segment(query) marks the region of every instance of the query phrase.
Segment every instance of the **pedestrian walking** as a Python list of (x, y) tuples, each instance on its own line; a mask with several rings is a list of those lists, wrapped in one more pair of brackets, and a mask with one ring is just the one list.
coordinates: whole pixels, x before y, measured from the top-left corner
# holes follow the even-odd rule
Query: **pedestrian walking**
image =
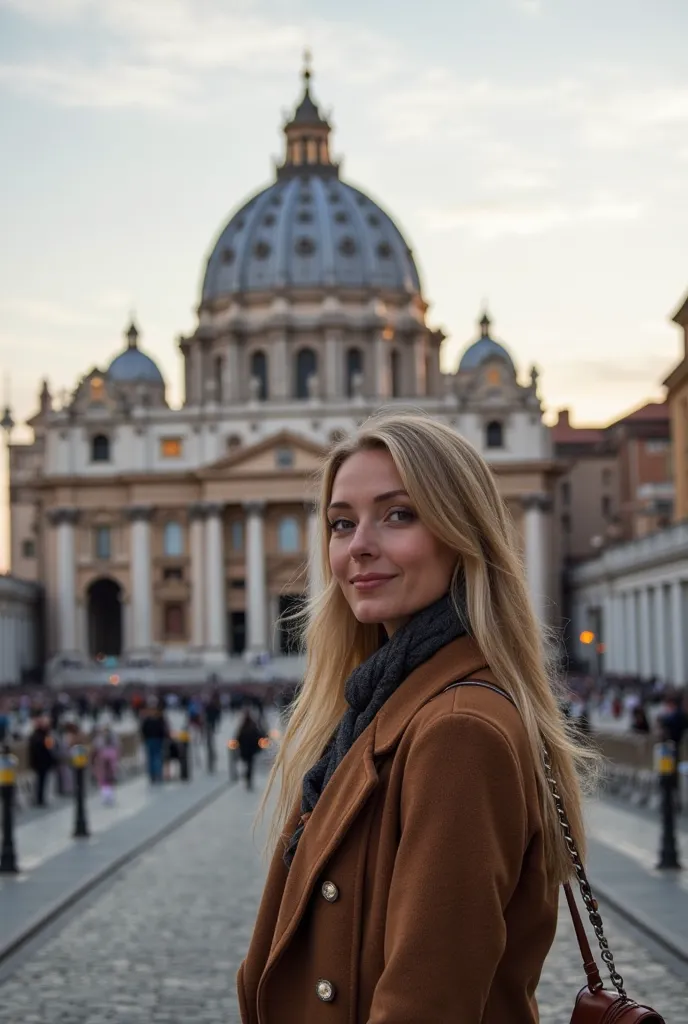
[(53, 743), (49, 728), (49, 719), (43, 716), (36, 719), (35, 725), (28, 741), (28, 752), (29, 766), (35, 775), (35, 787), (34, 804), (38, 807), (46, 806), (45, 792), (48, 776), (55, 763), (55, 759), (53, 751)]
[(253, 786), (253, 772), (255, 758), (260, 749), (260, 741), (264, 734), (254, 718), (250, 710), (246, 709), (235, 737), (238, 744), (239, 756), (244, 765), (245, 772), (244, 776), (247, 790), (251, 790)]
[(163, 779), (163, 769), (165, 750), (165, 745), (169, 738), (169, 730), (166, 719), (159, 705), (158, 699), (153, 697), (148, 700), (146, 708), (142, 715), (140, 729), (145, 749), (148, 775), (151, 783), (161, 783)]
[(110, 726), (105, 726), (97, 733), (94, 745), (94, 765), (97, 784), (99, 788), (103, 804), (110, 805), (114, 804), (120, 753), (120, 743), (116, 733)]
[(333, 1021), (535, 1024), (538, 1016), (534, 992), (557, 925), (558, 885), (573, 873), (543, 761), (546, 755), (568, 814), (573, 841), (583, 849), (584, 833), (577, 770), (597, 757), (567, 731), (546, 668), (539, 621), (534, 613), (507, 510), (486, 463), (454, 429), (421, 415), (375, 417), (332, 448), (323, 468), (319, 524), (327, 539), (316, 567), (325, 586), (310, 610), (306, 641), (307, 667), (262, 806), (277, 796), (272, 835), (275, 850), (251, 943), (238, 977), (242, 1024), (318, 1024), (327, 1018), (322, 1003), (333, 1003)]

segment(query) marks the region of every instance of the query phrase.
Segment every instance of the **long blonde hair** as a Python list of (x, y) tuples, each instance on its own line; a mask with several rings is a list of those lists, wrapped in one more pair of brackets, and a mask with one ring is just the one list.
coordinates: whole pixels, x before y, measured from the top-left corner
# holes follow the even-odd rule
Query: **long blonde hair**
[(390, 454), (417, 514), (437, 538), (457, 552), (466, 585), (468, 615), (472, 634), (500, 684), (511, 694), (522, 715), (536, 767), (545, 836), (548, 873), (553, 884), (571, 875), (571, 862), (543, 768), (543, 742), (548, 751), (575, 841), (582, 855), (585, 846), (580, 781), (585, 768), (595, 764), (595, 755), (569, 734), (548, 668), (542, 629), (533, 612), (511, 519), (489, 467), (472, 446), (448, 426), (421, 414), (381, 413), (365, 422), (354, 436), (343, 439), (330, 450), (322, 470), (319, 516), (320, 527), (319, 564), (311, 568), (323, 578), (323, 589), (310, 600), (305, 631), (307, 658), (305, 677), (291, 709), (290, 720), (272, 770), (261, 809), (265, 808), (271, 789), (280, 782), (269, 843), (276, 844), (300, 794), (304, 774), (318, 760), (346, 708), (344, 692), (347, 676), (379, 646), (379, 626), (358, 623), (330, 570), (326, 514), (336, 474), (344, 461), (361, 450), (384, 449)]

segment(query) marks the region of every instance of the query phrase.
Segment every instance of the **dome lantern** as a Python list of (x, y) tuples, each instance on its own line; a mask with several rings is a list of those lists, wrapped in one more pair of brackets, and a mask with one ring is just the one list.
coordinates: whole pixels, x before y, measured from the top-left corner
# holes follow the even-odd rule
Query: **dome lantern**
[(284, 163), (278, 168), (278, 179), (305, 171), (338, 174), (338, 167), (332, 163), (329, 146), (331, 127), (327, 120), (322, 116), (318, 107), (311, 95), (310, 88), (312, 76), (310, 51), (304, 53), (304, 69), (302, 73), (304, 92), (291, 120), (285, 124), (284, 131), (286, 138), (286, 154)]
[(138, 345), (139, 332), (132, 316), (129, 326), (125, 332), (125, 337), (127, 341), (127, 345), (128, 349), (136, 349)]

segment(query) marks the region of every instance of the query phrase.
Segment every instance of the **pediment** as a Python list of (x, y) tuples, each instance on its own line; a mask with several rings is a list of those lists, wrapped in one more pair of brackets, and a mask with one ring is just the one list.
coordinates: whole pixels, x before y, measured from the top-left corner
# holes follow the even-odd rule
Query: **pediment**
[[(263, 477), (277, 474), (285, 476), (294, 475), (312, 475), (319, 470), (327, 450), (325, 446), (288, 430), (284, 430), (263, 439), (258, 443), (240, 448), (201, 470), (196, 474), (199, 479), (231, 479)], [(291, 462), (289, 465), (286, 452), (291, 454)]]

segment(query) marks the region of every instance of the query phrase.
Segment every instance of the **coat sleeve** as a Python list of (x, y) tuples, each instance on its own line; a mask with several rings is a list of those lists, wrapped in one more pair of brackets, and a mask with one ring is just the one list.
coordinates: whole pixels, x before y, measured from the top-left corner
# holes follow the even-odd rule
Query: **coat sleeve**
[(391, 882), (385, 932), (385, 966), (374, 991), (368, 1024), (479, 1024), (506, 940), (504, 910), (517, 884), (527, 843), (527, 810), (520, 768), (508, 739), (497, 727), (475, 715), (455, 713), (430, 723), (411, 744), (402, 785), (401, 834)]

